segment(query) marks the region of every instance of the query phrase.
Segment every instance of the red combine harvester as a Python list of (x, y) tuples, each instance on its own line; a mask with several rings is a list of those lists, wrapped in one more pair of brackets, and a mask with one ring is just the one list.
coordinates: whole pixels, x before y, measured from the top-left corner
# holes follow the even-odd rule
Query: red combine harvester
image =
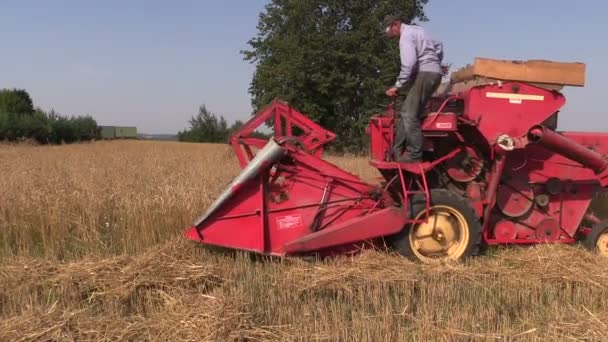
[[(582, 86), (584, 82), (584, 64), (567, 64), (544, 61), (523, 63), (478, 59), (474, 64), (451, 75), (451, 90), (436, 96), (429, 104), (423, 126), (425, 141), (424, 163), (399, 165), (389, 159), (397, 119), (392, 110), (372, 117), (367, 132), (371, 142), (371, 165), (378, 169), (383, 179), (382, 184), (371, 184), (323, 159), (323, 148), (337, 137), (278, 99), (255, 116), (236, 133), (231, 140), (243, 171), (185, 234), (188, 238), (202, 243), (272, 255), (322, 255), (354, 252), (366, 245), (388, 244), (401, 254), (425, 262), (455, 260), (474, 255), (485, 245), (493, 245), (585, 242), (585, 246), (608, 256), (608, 224), (588, 212), (591, 200), (608, 185), (608, 133), (557, 132), (557, 115), (566, 102), (560, 91), (564, 85)], [(269, 141), (253, 138), (252, 133), (266, 122), (273, 122), (274, 138)]]

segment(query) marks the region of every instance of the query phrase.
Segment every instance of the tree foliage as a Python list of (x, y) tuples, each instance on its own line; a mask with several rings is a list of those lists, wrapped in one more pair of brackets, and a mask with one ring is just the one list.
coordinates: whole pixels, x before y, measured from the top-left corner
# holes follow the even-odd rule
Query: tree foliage
[(209, 142), (207, 143), (223, 142), (227, 141), (227, 136), (228, 128), (226, 120), (222, 117), (219, 118), (213, 113), (208, 110), (204, 104), (199, 109), (198, 114), (189, 119), (190, 129), (178, 133), (178, 138), (180, 141), (193, 142)]
[(24, 90), (18, 89), (2, 89), (0, 92), (0, 112), (8, 113), (30, 114), (34, 113), (34, 107), (33, 102), (28, 92)]
[(47, 113), (39, 109), (35, 109), (31, 97), (25, 90), (11, 89), (0, 90), (0, 141), (17, 141), (27, 139), (33, 139), (39, 143), (45, 144), (50, 143), (58, 144), (61, 143), (71, 143), (91, 140), (98, 137), (98, 127), (96, 121), (89, 116), (65, 117), (53, 111)]
[(243, 52), (245, 59), (255, 64), (256, 68), (250, 87), (253, 107), (257, 111), (277, 97), (282, 98), (323, 126), (339, 134), (337, 147), (344, 150), (359, 150), (365, 143), (365, 127), (370, 116), (385, 109), (388, 104), (385, 91), (394, 82), (399, 70), (398, 44), (394, 41), (389, 41), (382, 36), (382, 22), (385, 15), (398, 13), (411, 20), (417, 18), (422, 21), (426, 20), (423, 11), (426, 0), (272, 0), (260, 15), (257, 36), (249, 41), (251, 49)]
[[(210, 112), (203, 104), (199, 109), (198, 114), (192, 117), (189, 121), (190, 128), (178, 133), (178, 140), (185, 142), (219, 143), (228, 143), (230, 138), (237, 130), (243, 126), (243, 122), (239, 120), (235, 121), (232, 125), (228, 126), (227, 122), (223, 116)], [(255, 132), (252, 136), (260, 138), (268, 138), (269, 136), (264, 134)]]
[(67, 117), (60, 115), (53, 111), (48, 116), (48, 121), (51, 128), (51, 132), (48, 137), (48, 142), (57, 144), (60, 143), (70, 143), (93, 140), (94, 139), (99, 138), (98, 126), (95, 120), (90, 116)]

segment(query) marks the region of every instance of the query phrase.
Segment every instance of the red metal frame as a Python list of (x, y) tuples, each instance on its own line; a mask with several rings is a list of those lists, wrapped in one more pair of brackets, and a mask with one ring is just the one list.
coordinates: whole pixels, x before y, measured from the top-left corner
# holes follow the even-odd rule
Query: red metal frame
[[(204, 221), (188, 230), (186, 237), (207, 244), (234, 248), (266, 254), (281, 255), (323, 250), (329, 246), (339, 247), (396, 233), (402, 228), (406, 220), (405, 212), (392, 207), (392, 199), (379, 191), (377, 187), (366, 183), (357, 177), (329, 163), (294, 146), (283, 145), (289, 158), (272, 165), (265, 165), (259, 177), (244, 183), (237, 189), (232, 198)], [(369, 225), (372, 220), (383, 223), (378, 226)], [(270, 168), (274, 168), (275, 176), (269, 178)]]
[[(277, 98), (273, 102), (264, 108), (232, 135), (230, 142), (234, 149), (240, 164), (243, 169), (254, 156), (252, 147), (259, 149), (266, 145), (267, 140), (253, 137), (254, 132), (265, 124), (271, 121), (273, 126), (274, 137), (278, 139), (286, 137), (297, 139), (304, 149), (319, 157), (322, 155), (324, 146), (334, 140), (336, 136), (334, 133), (323, 128), (301, 113), (292, 108), (285, 102)], [(294, 133), (297, 130), (301, 130), (299, 134)]]

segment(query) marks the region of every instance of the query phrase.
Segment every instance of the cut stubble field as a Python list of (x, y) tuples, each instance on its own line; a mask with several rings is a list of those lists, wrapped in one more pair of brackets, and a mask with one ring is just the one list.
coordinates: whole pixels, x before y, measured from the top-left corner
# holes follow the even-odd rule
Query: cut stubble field
[[(50, 341), (115, 340), (194, 341), (268, 340), (273, 341), (346, 341), (605, 340), (608, 333), (608, 261), (575, 246), (546, 246), (500, 249), (458, 265), (421, 265), (385, 252), (368, 251), (357, 256), (318, 261), (253, 257), (244, 253), (211, 249), (184, 240), (181, 234), (211, 203), (240, 170), (228, 145), (135, 141), (122, 141), (63, 146), (0, 146), (0, 341)], [(364, 157), (329, 157), (336, 164), (373, 183), (378, 175)]]

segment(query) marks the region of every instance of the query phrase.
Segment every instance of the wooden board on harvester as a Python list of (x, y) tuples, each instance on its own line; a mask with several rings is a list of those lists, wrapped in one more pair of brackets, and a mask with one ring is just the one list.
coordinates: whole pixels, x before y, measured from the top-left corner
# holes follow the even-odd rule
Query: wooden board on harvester
[(571, 63), (557, 62), (545, 60), (538, 60), (520, 61), (491, 59), (478, 57), (473, 64), (454, 72), (451, 76), (452, 83), (466, 82), (481, 78), (510, 81), (516, 81), (567, 86), (584, 86), (585, 82), (586, 64), (575, 62)]

